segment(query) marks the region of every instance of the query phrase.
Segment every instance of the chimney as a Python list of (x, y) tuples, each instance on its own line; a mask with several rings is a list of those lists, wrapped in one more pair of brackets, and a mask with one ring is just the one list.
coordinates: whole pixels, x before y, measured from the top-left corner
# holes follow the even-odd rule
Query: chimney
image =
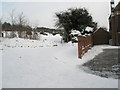
[(114, 8), (115, 8), (114, 4), (114, 0), (111, 0), (110, 5), (111, 3), (111, 14), (115, 13), (114, 12)]

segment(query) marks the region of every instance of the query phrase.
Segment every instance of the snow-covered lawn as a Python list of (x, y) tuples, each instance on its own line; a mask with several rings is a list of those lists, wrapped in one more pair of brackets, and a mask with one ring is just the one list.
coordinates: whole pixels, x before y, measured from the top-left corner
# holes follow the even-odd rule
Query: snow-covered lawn
[(41, 36), (41, 40), (40, 41), (30, 40), (21, 39), (17, 38), (11, 39), (3, 39), (2, 46), (3, 44), (3, 51), (1, 48), (0, 52), (2, 51), (2, 70), (2, 87), (5, 88), (118, 88), (118, 81), (117, 79), (105, 78), (86, 73), (80, 68), (80, 64), (81, 65), (89, 60), (90, 60), (100, 53), (101, 53), (103, 48), (110, 47), (105, 45), (101, 46), (95, 46), (90, 50), (86, 53), (82, 59), (78, 59), (77, 52), (77, 44), (67, 43), (69, 44), (62, 43), (61, 45), (60, 41), (61, 42), (60, 36)]

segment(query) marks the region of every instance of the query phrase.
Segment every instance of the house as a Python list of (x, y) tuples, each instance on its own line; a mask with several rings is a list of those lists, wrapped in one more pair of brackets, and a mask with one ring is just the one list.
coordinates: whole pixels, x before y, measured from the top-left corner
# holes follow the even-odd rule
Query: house
[(36, 29), (38, 32), (45, 33), (58, 34), (63, 34), (63, 31), (65, 30), (59, 29), (54, 29), (43, 27), (37, 27), (37, 29)]
[(109, 22), (110, 30), (109, 29), (110, 33), (112, 42), (112, 45), (119, 46), (120, 46), (120, 1), (115, 8), (113, 7), (112, 6), (114, 3), (115, 2), (111, 2), (111, 10), (111, 14), (109, 18)]
[(105, 44), (109, 44), (109, 32), (103, 28), (100, 28), (94, 32), (93, 35), (93, 45), (100, 45)]

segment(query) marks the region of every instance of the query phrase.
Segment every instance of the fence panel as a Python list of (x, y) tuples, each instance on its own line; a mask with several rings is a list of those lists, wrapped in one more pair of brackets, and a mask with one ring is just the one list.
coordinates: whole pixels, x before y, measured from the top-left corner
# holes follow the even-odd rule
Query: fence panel
[(81, 58), (82, 58), (82, 57), (93, 45), (92, 36), (89, 36), (85, 37), (78, 37), (78, 57)]

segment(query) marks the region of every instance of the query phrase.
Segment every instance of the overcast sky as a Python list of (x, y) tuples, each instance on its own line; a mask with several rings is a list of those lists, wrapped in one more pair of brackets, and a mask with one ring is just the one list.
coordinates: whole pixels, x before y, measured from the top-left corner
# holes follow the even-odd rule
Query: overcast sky
[[(85, 1), (87, 2), (80, 2), (82, 1), (76, 2), (72, 2), (74, 1), (70, 2), (66, 1), (62, 2), (36, 2), (38, 1), (34, 2), (17, 2), (6, 0), (8, 1), (3, 0), (2, 3), (2, 5), (0, 3), (0, 8), (2, 7), (2, 12), (3, 20), (5, 21), (9, 21), (10, 17), (10, 15), (9, 15), (13, 9), (15, 9), (16, 15), (20, 13), (21, 12), (23, 12), (27, 19), (29, 20), (30, 24), (34, 26), (37, 25), (41, 27), (45, 27), (54, 28), (56, 18), (55, 17), (55, 12), (58, 12), (66, 10), (69, 8), (74, 7), (85, 7), (93, 17), (93, 20), (99, 23), (97, 24), (102, 27), (107, 27), (108, 29), (108, 18), (110, 14), (110, 6), (109, 1), (95, 2), (96, 1), (91, 2)], [(117, 4), (119, 0), (115, 0), (116, 2)], [(1, 12), (1, 8), (0, 10)]]

